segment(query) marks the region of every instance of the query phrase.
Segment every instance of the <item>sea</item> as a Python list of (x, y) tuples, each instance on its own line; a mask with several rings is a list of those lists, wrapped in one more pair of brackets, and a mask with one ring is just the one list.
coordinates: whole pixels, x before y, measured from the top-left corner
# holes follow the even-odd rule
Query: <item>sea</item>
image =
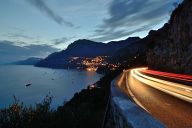
[[(78, 92), (84, 89), (88, 87), (86, 86), (94, 83), (99, 80), (102, 76), (101, 74), (97, 74), (96, 72), (92, 72), (83, 70), (61, 69), (57, 69), (41, 68), (32, 66), (16, 65), (3, 65), (1, 66), (0, 67), (0, 108), (5, 108), (12, 104), (14, 100), (14, 96), (15, 97), (26, 106), (32, 105), (33, 106), (37, 103), (38, 103), (42, 102), (44, 98), (48, 95), (53, 97), (51, 105), (52, 108), (55, 108), (60, 105), (63, 105), (64, 102), (70, 100), (76, 92)], [(30, 86), (25, 86), (28, 84)]]

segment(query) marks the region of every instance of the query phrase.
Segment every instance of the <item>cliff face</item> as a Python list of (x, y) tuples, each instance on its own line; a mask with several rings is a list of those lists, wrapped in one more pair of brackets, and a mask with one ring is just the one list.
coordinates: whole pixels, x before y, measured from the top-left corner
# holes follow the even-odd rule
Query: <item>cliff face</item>
[(157, 69), (173, 72), (186, 73), (192, 73), (192, 1), (190, 0), (184, 0), (184, 2), (178, 6), (174, 12), (172, 13), (170, 21), (166, 24), (165, 24), (163, 28), (157, 31), (150, 32), (148, 37), (149, 39), (149, 50), (147, 53), (147, 62), (150, 68), (151, 67)]

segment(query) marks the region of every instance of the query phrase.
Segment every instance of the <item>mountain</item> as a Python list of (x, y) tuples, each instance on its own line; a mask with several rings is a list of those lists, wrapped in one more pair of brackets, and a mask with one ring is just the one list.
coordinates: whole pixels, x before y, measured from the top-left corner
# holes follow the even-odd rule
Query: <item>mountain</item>
[(69, 57), (75, 57), (73, 56), (82, 57), (109, 56), (111, 56), (109, 61), (121, 63), (121, 64), (128, 65), (130, 62), (133, 65), (142, 63), (148, 65), (149, 68), (151, 68), (164, 71), (180, 73), (187, 73), (192, 74), (192, 14), (192, 0), (184, 0), (172, 13), (169, 21), (163, 27), (156, 31), (152, 30), (149, 32), (148, 36), (142, 39), (136, 38), (128, 38), (127, 40), (112, 42), (107, 43), (107, 44), (95, 42), (87, 40), (80, 40), (76, 41), (70, 45), (69, 45), (67, 49), (60, 52), (51, 54), (45, 59), (39, 62), (36, 66), (55, 67), (62, 67), (67, 66), (67, 62)]
[(38, 62), (42, 60), (41, 58), (32, 57), (25, 60), (22, 60), (11, 63), (11, 64), (20, 65), (34, 65), (38, 63)]
[(126, 47), (119, 49), (112, 57), (112, 59), (115, 59), (119, 61), (120, 62), (127, 59), (135, 57), (137, 55), (144, 55), (146, 53), (147, 45), (146, 46), (147, 42), (144, 40), (146, 39), (143, 39), (139, 40), (126, 46)]
[(148, 36), (148, 44), (149, 48), (147, 52), (147, 62), (149, 66), (149, 67), (157, 69), (162, 70), (173, 72), (184, 73), (190, 73), (192, 74), (192, 25), (192, 1), (190, 0), (184, 0), (182, 4), (181, 4), (174, 10), (168, 23), (164, 25), (165, 26), (157, 31), (151, 31)]
[(122, 65), (125, 61), (125, 65), (132, 63), (131, 65), (145, 64), (146, 65), (150, 68), (169, 72), (181, 73), (192, 74), (192, 18), (192, 1), (190, 0), (184, 0), (173, 12), (171, 15), (170, 20), (163, 27), (156, 31), (152, 30), (149, 32), (148, 36), (132, 44), (127, 45), (126, 47), (118, 50), (111, 58), (113, 62), (120, 62)]
[(57, 52), (50, 55), (46, 58), (38, 63), (37, 64), (36, 66), (44, 67), (59, 68), (66, 68), (67, 65), (70, 57), (88, 57), (90, 58), (98, 56), (111, 56), (115, 54), (118, 50), (127, 46), (128, 45), (140, 40), (140, 38), (138, 37), (132, 37), (125, 40), (119, 41), (112, 41), (108, 43), (106, 43), (96, 42), (84, 39), (80, 40), (78, 40), (69, 45), (66, 50), (60, 51), (62, 52)]

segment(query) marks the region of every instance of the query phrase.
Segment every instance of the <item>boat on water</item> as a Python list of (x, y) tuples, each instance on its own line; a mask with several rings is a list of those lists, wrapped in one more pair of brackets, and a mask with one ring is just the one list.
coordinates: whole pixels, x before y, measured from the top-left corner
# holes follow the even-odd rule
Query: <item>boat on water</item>
[(29, 83), (24, 86), (28, 87), (32, 85), (32, 84), (33, 83)]

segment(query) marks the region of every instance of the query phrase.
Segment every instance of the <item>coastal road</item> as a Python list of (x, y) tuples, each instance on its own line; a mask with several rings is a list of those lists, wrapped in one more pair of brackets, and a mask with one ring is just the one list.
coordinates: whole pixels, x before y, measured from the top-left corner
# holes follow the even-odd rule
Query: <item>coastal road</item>
[[(122, 76), (123, 77), (124, 77), (125, 84), (123, 84), (120, 88), (127, 93), (128, 96), (137, 104), (154, 117), (158, 119), (163, 123), (169, 128), (192, 128), (192, 76), (177, 74), (162, 72), (151, 70), (146, 69), (148, 68), (139, 68), (137, 69), (132, 69), (124, 72)], [(121, 80), (121, 82), (123, 78), (120, 78), (119, 81)]]

